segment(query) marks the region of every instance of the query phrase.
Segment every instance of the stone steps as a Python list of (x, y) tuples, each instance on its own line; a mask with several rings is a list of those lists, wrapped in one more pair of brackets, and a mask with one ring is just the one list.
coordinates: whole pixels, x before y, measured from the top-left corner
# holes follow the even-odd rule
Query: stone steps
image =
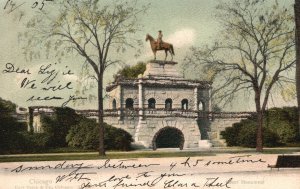
[(210, 140), (210, 141), (212, 145), (212, 147), (226, 147), (227, 145), (226, 146), (226, 141), (223, 139), (219, 139), (221, 140)]

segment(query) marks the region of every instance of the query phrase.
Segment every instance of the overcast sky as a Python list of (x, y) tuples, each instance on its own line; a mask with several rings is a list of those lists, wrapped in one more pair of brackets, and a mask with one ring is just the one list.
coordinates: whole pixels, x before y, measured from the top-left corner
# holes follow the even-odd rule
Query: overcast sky
[[(215, 37), (218, 33), (218, 24), (214, 18), (213, 13), (219, 1), (217, 0), (138, 0), (138, 4), (146, 4), (152, 2), (147, 14), (141, 15), (141, 21), (144, 27), (138, 34), (137, 32), (135, 37), (143, 40), (142, 56), (136, 59), (132, 51), (128, 51), (123, 56), (124, 62), (130, 65), (134, 65), (138, 60), (147, 60), (152, 59), (152, 53), (149, 44), (145, 42), (145, 36), (148, 33), (156, 38), (158, 30), (163, 30), (164, 41), (174, 44), (176, 56), (174, 60), (181, 64), (184, 57), (188, 49), (192, 46), (201, 46), (213, 42)], [(18, 33), (24, 31), (24, 23), (36, 13), (31, 7), (36, 0), (13, 0), (16, 5), (21, 6), (10, 14), (8, 8), (4, 9), (7, 2), (13, 2), (10, 0), (0, 0), (0, 35), (0, 64), (1, 68), (0, 79), (0, 97), (14, 102), (21, 106), (26, 107), (32, 105), (60, 105), (61, 101), (57, 102), (53, 101), (35, 103), (25, 101), (33, 95), (38, 96), (49, 96), (59, 94), (57, 93), (51, 93), (39, 92), (38, 90), (20, 89), (21, 83), (27, 76), (30, 79), (35, 79), (35, 74), (41, 66), (50, 64), (54, 67), (56, 66), (61, 69), (68, 70), (70, 67), (75, 74), (61, 77), (62, 82), (71, 81), (74, 89), (58, 93), (65, 98), (75, 94), (75, 88), (79, 86), (77, 81), (81, 68), (81, 64), (74, 64), (76, 57), (63, 59), (60, 64), (54, 59), (44, 59), (33, 61), (26, 61), (19, 43), (18, 42)], [(2, 72), (7, 63), (13, 63), (17, 67), (29, 69), (32, 73), (30, 76), (25, 74), (7, 74)], [(230, 110), (250, 110), (253, 104), (244, 98), (243, 103), (237, 103), (236, 108)], [(105, 76), (105, 81), (108, 82), (112, 81), (113, 75), (121, 66), (109, 69)], [(94, 109), (97, 107), (95, 101), (74, 107), (76, 108), (89, 108)], [(294, 101), (287, 103), (280, 99), (276, 99), (275, 106), (290, 105), (296, 105)], [(285, 6), (292, 6), (292, 0), (284, 0)], [(158, 59), (163, 59), (165, 53), (158, 53)], [(46, 4), (52, 2), (46, 2), (44, 8), (52, 9)], [(40, 4), (43, 0), (37, 0)], [(68, 105), (72, 106), (72, 102)]]

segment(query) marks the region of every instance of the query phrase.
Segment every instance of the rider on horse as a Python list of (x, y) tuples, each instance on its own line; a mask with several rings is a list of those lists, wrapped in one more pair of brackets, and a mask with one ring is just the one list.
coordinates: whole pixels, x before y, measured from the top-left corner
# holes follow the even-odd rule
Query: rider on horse
[(150, 45), (153, 53), (154, 55), (154, 61), (156, 58), (156, 52), (159, 51), (165, 51), (166, 57), (165, 55), (165, 60), (166, 60), (168, 53), (168, 51), (171, 55), (173, 60), (173, 55), (175, 55), (173, 45), (169, 43), (163, 42), (162, 39), (162, 34), (160, 30), (159, 33), (157, 40), (154, 39), (151, 35), (147, 34), (146, 37), (146, 41), (150, 40)]
[(162, 32), (160, 29), (158, 32), (157, 45), (158, 43), (157, 49), (161, 49), (162, 47), (162, 41), (163, 43), (162, 39), (163, 35), (162, 36)]

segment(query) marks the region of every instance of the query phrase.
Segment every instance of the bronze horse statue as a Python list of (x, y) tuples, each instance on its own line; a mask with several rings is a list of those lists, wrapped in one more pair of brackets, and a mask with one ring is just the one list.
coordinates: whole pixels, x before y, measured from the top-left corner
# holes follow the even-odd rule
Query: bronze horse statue
[(164, 42), (163, 41), (161, 46), (159, 49), (159, 45), (155, 39), (154, 41), (154, 39), (151, 35), (147, 34), (146, 37), (146, 41), (150, 41), (151, 48), (153, 52), (154, 56), (154, 60), (156, 60), (156, 52), (159, 51), (164, 50), (165, 52), (165, 60), (166, 60), (168, 53), (169, 52), (172, 58), (171, 60), (173, 60), (173, 55), (175, 55), (173, 47), (173, 45), (169, 43)]

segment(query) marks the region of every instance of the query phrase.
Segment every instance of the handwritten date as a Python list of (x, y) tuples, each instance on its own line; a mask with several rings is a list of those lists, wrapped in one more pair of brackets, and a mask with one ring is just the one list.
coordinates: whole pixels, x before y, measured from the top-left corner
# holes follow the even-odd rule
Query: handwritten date
[[(4, 7), (2, 8), (5, 10), (7, 10), (7, 14), (9, 14), (15, 11), (21, 7), (25, 4), (27, 3), (25, 1), (21, 2), (17, 0), (7, 0)], [(42, 10), (44, 7), (46, 2), (51, 2), (55, 0), (39, 0), (41, 1), (36, 1), (32, 4), (31, 8), (33, 9), (38, 8), (40, 10)]]

